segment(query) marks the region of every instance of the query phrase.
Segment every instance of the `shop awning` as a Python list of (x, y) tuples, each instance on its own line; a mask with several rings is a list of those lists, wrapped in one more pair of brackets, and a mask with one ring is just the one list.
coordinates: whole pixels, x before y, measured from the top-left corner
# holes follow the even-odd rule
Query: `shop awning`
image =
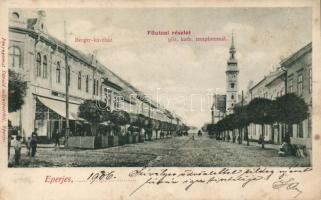
[[(44, 105), (64, 118), (66, 118), (66, 103), (63, 101), (56, 100), (37, 96), (38, 100)], [(79, 106), (78, 104), (70, 103), (69, 104), (69, 119), (72, 120), (85, 120), (79, 117), (78, 116), (78, 110)]]

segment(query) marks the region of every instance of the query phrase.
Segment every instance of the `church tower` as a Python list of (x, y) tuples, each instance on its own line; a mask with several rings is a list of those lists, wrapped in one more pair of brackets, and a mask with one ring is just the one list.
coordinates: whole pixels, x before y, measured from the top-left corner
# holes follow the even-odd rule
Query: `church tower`
[(238, 76), (239, 72), (237, 64), (237, 60), (235, 56), (236, 52), (234, 45), (234, 36), (232, 32), (232, 37), (231, 46), (229, 52), (230, 56), (227, 62), (226, 77), (226, 114), (229, 114), (233, 113), (233, 109), (235, 105), (238, 101)]

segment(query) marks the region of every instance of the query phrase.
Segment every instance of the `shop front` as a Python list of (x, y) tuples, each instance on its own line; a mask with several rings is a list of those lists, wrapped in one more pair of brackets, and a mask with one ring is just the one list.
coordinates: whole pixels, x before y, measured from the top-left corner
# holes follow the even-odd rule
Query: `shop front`
[[(65, 101), (49, 98), (37, 96), (36, 101), (36, 110), (35, 114), (34, 127), (38, 129), (38, 135), (40, 143), (49, 143), (53, 141), (55, 133), (58, 131), (60, 133), (60, 137), (64, 137), (65, 133), (66, 125), (66, 105)], [(82, 134), (80, 132), (84, 131), (83, 127), (85, 123), (83, 119), (78, 117), (78, 110), (79, 104), (69, 102), (69, 124), (70, 136)]]

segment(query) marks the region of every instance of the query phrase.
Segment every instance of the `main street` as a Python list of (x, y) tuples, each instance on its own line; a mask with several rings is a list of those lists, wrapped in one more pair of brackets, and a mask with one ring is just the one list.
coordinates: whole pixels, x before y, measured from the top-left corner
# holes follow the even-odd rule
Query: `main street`
[[(23, 148), (20, 165), (15, 167), (96, 167), (123, 167), (128, 166), (133, 167), (137, 166), (166, 167), (239, 167), (264, 166), (309, 166), (310, 162), (309, 158), (288, 157), (279, 157), (277, 153), (277, 146), (267, 144), (265, 149), (261, 149), (259, 145), (253, 143), (249, 146), (223, 141), (217, 141), (204, 135), (201, 137), (196, 136), (194, 140), (189, 136), (176, 137), (150, 141), (144, 143), (132, 144), (110, 148), (91, 150), (69, 149), (60, 148), (56, 149), (51, 145), (40, 146), (37, 150), (36, 157), (31, 159), (26, 154), (26, 149)], [(11, 150), (10, 166), (13, 162), (13, 149)]]

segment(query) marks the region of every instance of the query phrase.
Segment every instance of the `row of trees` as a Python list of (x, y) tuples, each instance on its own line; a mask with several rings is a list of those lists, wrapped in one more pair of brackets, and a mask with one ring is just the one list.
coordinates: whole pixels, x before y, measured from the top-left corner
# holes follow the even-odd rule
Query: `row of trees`
[[(269, 125), (273, 126), (274, 123), (284, 123), (289, 127), (293, 125), (301, 122), (308, 117), (308, 106), (303, 99), (292, 93), (290, 93), (279, 97), (275, 100), (272, 100), (264, 98), (257, 98), (253, 99), (250, 103), (244, 106), (236, 106), (234, 109), (234, 113), (227, 116), (215, 124), (211, 124), (207, 127), (209, 132), (214, 133), (221, 135), (222, 132), (226, 131), (230, 131), (238, 129), (239, 134), (239, 143), (241, 143), (242, 133), (243, 131), (245, 133), (245, 137), (247, 140), (247, 145), (249, 145), (249, 141), (248, 132), (247, 128), (250, 123), (258, 124), (262, 126), (261, 140), (262, 144), (262, 148), (264, 148), (264, 138), (265, 132), (264, 125)], [(289, 130), (285, 134), (284, 142), (290, 143), (290, 135)], [(273, 129), (272, 129), (272, 140), (274, 136)]]
[(98, 132), (98, 127), (103, 123), (108, 128), (104, 130), (110, 131), (113, 130), (117, 135), (120, 130), (120, 126), (129, 125), (128, 131), (133, 132), (139, 132), (143, 127), (148, 134), (152, 134), (152, 130), (173, 131), (185, 130), (189, 128), (185, 125), (179, 125), (171, 123), (153, 119), (145, 116), (141, 114), (130, 114), (123, 110), (118, 110), (110, 111), (109, 107), (107, 106), (105, 102), (101, 101), (93, 100), (87, 100), (79, 106), (79, 117), (84, 119), (90, 123), (91, 131), (92, 135), (96, 135)]
[[(152, 130), (173, 131), (187, 131), (189, 126), (183, 125), (178, 125), (171, 123), (157, 120), (149, 118), (141, 114), (130, 114), (125, 111), (121, 110), (115, 110), (111, 112), (109, 108), (105, 102), (93, 100), (86, 100), (79, 108), (79, 116), (89, 122), (91, 130), (92, 135), (97, 134), (99, 126), (102, 122), (109, 122), (104, 128), (105, 131), (109, 131), (113, 130), (117, 134), (120, 130), (120, 126), (128, 124), (132, 125), (127, 129), (131, 132), (135, 132), (140, 131), (143, 127), (147, 132), (151, 132)], [(17, 73), (9, 69), (9, 82), (8, 97), (9, 101), (8, 110), (10, 112), (14, 112), (21, 109), (21, 108), (24, 103), (24, 97), (26, 96), (27, 86), (27, 82)]]

